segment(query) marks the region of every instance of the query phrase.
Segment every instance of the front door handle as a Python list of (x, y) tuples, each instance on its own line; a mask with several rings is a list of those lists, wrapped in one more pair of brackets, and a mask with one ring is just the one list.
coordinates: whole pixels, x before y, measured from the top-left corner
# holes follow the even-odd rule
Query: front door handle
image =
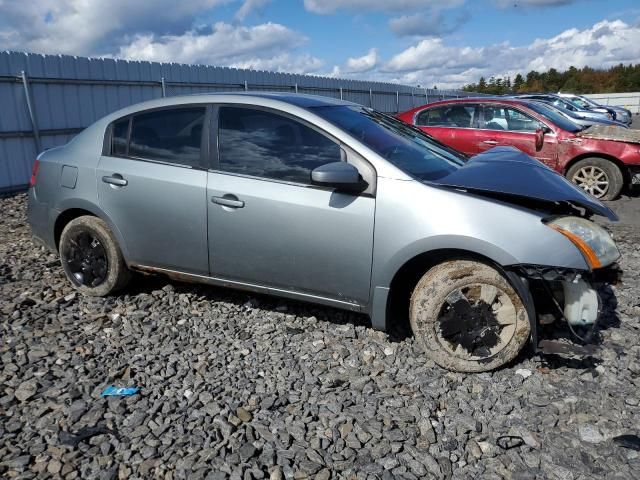
[(114, 174), (111, 176), (103, 176), (102, 179), (103, 182), (112, 185), (122, 187), (128, 185), (128, 181), (123, 178), (122, 175), (118, 174)]
[(486, 140), (481, 143), (483, 143), (489, 145), (497, 145), (499, 142), (495, 140)]
[(219, 205), (234, 208), (242, 208), (245, 206), (245, 202), (240, 200), (236, 197), (232, 195), (227, 195), (223, 196), (215, 196), (211, 198), (212, 202)]

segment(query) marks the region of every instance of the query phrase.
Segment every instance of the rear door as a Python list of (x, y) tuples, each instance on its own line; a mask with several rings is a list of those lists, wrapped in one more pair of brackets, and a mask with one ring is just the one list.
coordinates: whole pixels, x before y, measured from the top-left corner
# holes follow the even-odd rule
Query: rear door
[(364, 160), (312, 126), (280, 112), (256, 107), (221, 106), (215, 110), (219, 120), (217, 159), (209, 176), (207, 192), (210, 269), (212, 276), (236, 282), (331, 299), (349, 304), (364, 304), (368, 301), (372, 260), (375, 199), (372, 192), (359, 194), (343, 193), (330, 188), (311, 185), (311, 170), (323, 164), (339, 161), (354, 163), (364, 177), (375, 184), (375, 170), (367, 171), (366, 164), (359, 164), (354, 160)]
[(521, 110), (509, 106), (494, 104), (484, 104), (483, 109), (483, 124), (484, 139), (482, 144), (485, 151), (498, 146), (513, 146), (533, 157), (550, 167), (555, 168), (557, 161), (557, 138), (553, 131), (545, 134), (543, 147), (539, 151), (536, 147), (536, 130), (547, 126)]
[(479, 144), (481, 140), (478, 130), (480, 109), (478, 104), (469, 104), (456, 103), (424, 109), (415, 116), (415, 125), (447, 145), (468, 155), (475, 155), (481, 151)]
[(158, 109), (144, 112), (117, 121), (110, 128), (110, 140), (105, 147), (97, 169), (97, 180), (99, 204), (121, 233), (131, 262), (137, 264), (206, 275), (208, 271), (206, 192), (207, 171), (205, 167), (207, 143), (204, 126), (208, 121), (207, 106), (187, 106)]

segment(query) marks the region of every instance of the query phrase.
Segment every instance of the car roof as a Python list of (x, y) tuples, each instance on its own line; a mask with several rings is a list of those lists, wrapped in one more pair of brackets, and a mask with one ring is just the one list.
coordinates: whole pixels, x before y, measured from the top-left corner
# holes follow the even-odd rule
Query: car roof
[(535, 100), (509, 97), (491, 96), (492, 97), (470, 97), (454, 99), (443, 100), (426, 104), (411, 110), (410, 111), (420, 110), (426, 107), (431, 107), (441, 105), (450, 105), (462, 103), (498, 103), (512, 105), (526, 105)]
[[(161, 99), (157, 99), (150, 101), (156, 104), (165, 104), (166, 106), (196, 103), (207, 103), (214, 102), (219, 103), (227, 101), (232, 103), (240, 97), (245, 101), (253, 99), (257, 100), (262, 99), (268, 99), (293, 105), (303, 108), (343, 105), (356, 105), (352, 102), (315, 95), (288, 93), (290, 92), (242, 92), (223, 92), (205, 93), (166, 97)], [(148, 102), (143, 102), (132, 106), (144, 108), (142, 107)]]

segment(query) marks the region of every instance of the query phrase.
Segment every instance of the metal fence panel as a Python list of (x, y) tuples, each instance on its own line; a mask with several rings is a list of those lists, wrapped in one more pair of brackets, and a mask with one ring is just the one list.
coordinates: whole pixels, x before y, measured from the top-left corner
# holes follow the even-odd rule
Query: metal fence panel
[(464, 92), (430, 90), (404, 85), (265, 71), (243, 70), (224, 67), (88, 58), (60, 55), (45, 55), (0, 51), (0, 191), (24, 188), (28, 182), (33, 162), (39, 150), (64, 144), (82, 129), (109, 113), (132, 104), (160, 97), (197, 93), (229, 91), (270, 91), (312, 94), (347, 100), (394, 114), (431, 101), (470, 95)]

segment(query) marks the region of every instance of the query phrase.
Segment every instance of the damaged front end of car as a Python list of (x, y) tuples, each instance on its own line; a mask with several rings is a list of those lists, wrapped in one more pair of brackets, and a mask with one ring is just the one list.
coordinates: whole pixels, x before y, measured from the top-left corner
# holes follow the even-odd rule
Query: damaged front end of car
[[(552, 267), (539, 265), (520, 265), (510, 268), (510, 274), (516, 276), (527, 285), (530, 293), (531, 309), (535, 313), (531, 325), (531, 341), (536, 350), (540, 349), (547, 353), (556, 353), (567, 350), (566, 340), (570, 340), (576, 345), (589, 345), (597, 340), (598, 323), (604, 312), (604, 303), (601, 296), (602, 291), (612, 285), (616, 285), (621, 281), (623, 272), (616, 262), (604, 267), (591, 271)], [(541, 330), (548, 329), (562, 321), (570, 335), (560, 341), (566, 346), (560, 346), (542, 337)], [(571, 353), (575, 355), (589, 355), (593, 351), (589, 349), (585, 350), (569, 345)]]
[[(560, 235), (572, 245), (584, 258), (584, 268), (568, 268), (564, 266), (521, 263), (504, 267), (506, 275), (522, 297), (527, 309), (531, 325), (531, 341), (536, 350), (541, 349), (551, 353), (570, 351), (573, 355), (590, 354), (592, 350), (579, 347), (596, 341), (598, 321), (602, 317), (603, 307), (600, 291), (621, 281), (622, 271), (617, 263), (620, 254), (614, 241), (606, 230), (590, 219), (596, 214), (614, 221), (619, 220), (614, 212), (604, 204), (577, 188), (558, 174), (534, 159), (513, 148), (497, 148), (472, 158), (464, 167), (439, 181), (442, 186), (459, 189), (483, 197), (487, 197), (538, 212), (544, 225)], [(564, 322), (569, 334), (557, 344), (539, 338), (557, 322)], [(574, 345), (567, 348), (566, 340), (572, 340)]]

